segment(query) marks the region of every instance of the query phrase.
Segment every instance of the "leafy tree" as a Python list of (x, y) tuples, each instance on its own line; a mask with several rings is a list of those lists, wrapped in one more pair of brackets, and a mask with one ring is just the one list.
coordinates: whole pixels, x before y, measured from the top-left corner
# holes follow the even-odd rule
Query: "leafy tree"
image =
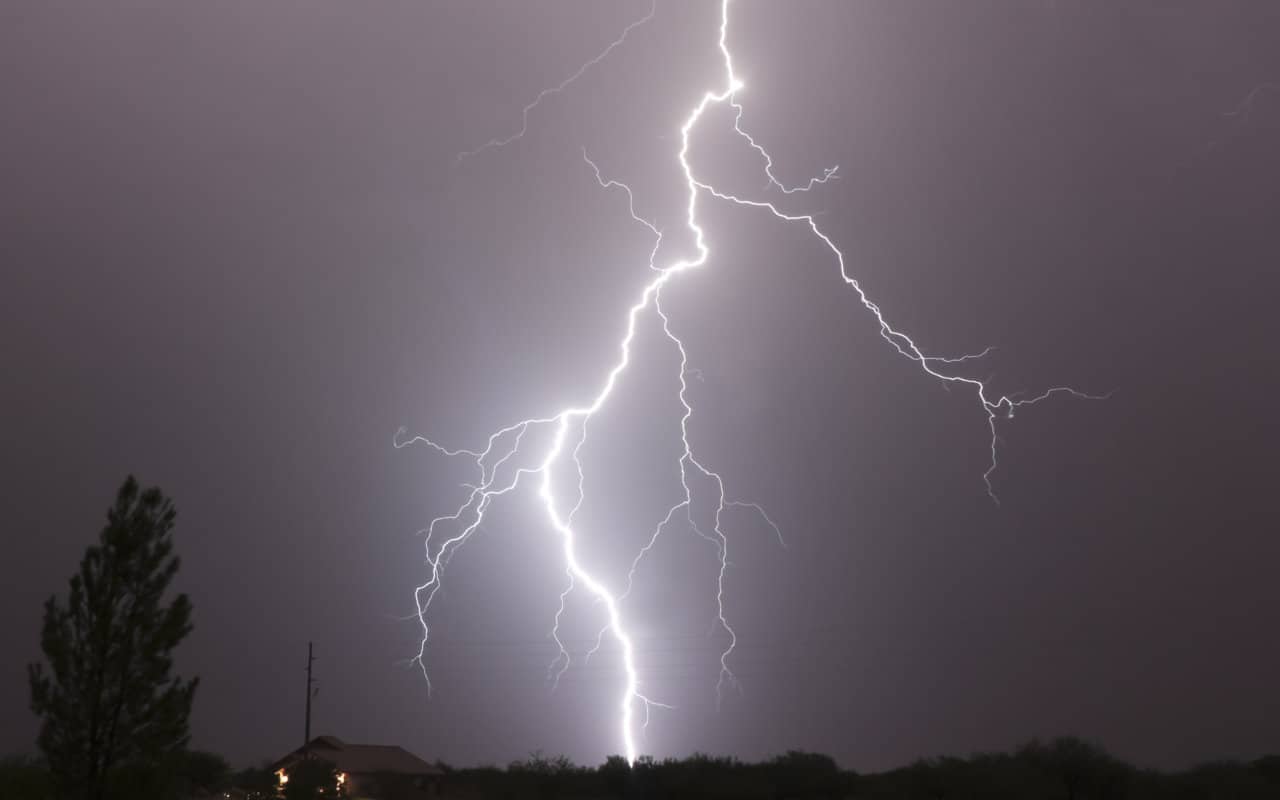
[(230, 777), (229, 784), (242, 792), (244, 796), (250, 800), (263, 800), (277, 797), (279, 783), (277, 775), (270, 767), (271, 762), (267, 761), (261, 766), (242, 769)]
[(1275, 784), (1280, 788), (1280, 755), (1273, 755), (1260, 758), (1252, 762), (1251, 768), (1269, 782)]
[(1100, 746), (1075, 737), (1059, 737), (1046, 744), (1034, 739), (1022, 747), (1018, 754), (1021, 759), (1043, 771), (1046, 775), (1055, 778), (1065, 791), (1068, 800), (1078, 800), (1083, 797), (1102, 798), (1118, 796), (1129, 770)]
[(174, 759), (173, 772), (175, 776), (184, 786), (189, 794), (193, 790), (211, 793), (225, 788), (229, 783), (231, 772), (230, 765), (225, 758), (215, 753), (197, 750), (189, 750), (176, 754)]
[(597, 773), (603, 778), (605, 787), (612, 797), (622, 797), (626, 792), (631, 774), (631, 768), (625, 757), (616, 754), (608, 756), (605, 762), (597, 769)]
[(967, 764), (961, 759), (945, 757), (919, 760), (903, 770), (906, 779), (914, 794), (934, 800), (942, 800), (955, 797), (966, 797), (972, 794), (968, 789), (969, 778)]
[(283, 784), (283, 800), (315, 800), (319, 798), (346, 797), (345, 787), (339, 783), (339, 772), (331, 762), (320, 758), (308, 757), (298, 761), (287, 769), (287, 782)]
[(45, 765), (36, 759), (26, 756), (8, 756), (0, 759), (0, 798), (7, 800), (47, 800), (53, 796), (53, 788), (51, 778)]
[(544, 756), (541, 751), (534, 751), (525, 762), (514, 762), (507, 767), (510, 774), (523, 775), (535, 786), (538, 797), (544, 800), (554, 800), (562, 791), (565, 786), (579, 770), (568, 757), (561, 755), (549, 758)]
[(847, 781), (832, 758), (824, 754), (792, 750), (774, 758), (764, 766), (774, 788), (774, 796), (787, 798), (836, 797), (841, 795)]
[(176, 513), (171, 501), (157, 488), (142, 489), (130, 475), (119, 490), (97, 544), (86, 549), (77, 574), (72, 577), (65, 606), (55, 596), (46, 601), (41, 644), (47, 663), (28, 666), (32, 709), (42, 720), (38, 743), (64, 796), (98, 800), (105, 798), (113, 769), (126, 762), (158, 761), (185, 748), (188, 738), (188, 718), (197, 682), (172, 676), (172, 652), (191, 630), (191, 602), (181, 594), (165, 605), (165, 595), (180, 565), (170, 537)]

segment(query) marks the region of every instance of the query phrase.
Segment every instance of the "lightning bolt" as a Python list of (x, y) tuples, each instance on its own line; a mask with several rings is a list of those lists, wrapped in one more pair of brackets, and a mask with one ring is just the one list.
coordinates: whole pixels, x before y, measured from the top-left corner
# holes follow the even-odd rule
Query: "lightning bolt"
[(649, 13), (645, 17), (638, 19), (627, 25), (619, 36), (594, 57), (583, 64), (572, 74), (557, 85), (543, 90), (531, 101), (523, 107), (521, 114), (521, 125), (518, 130), (504, 137), (491, 139), (477, 148), (457, 154), (455, 161), (460, 162), (491, 149), (504, 147), (521, 138), (528, 132), (530, 113), (549, 97), (562, 93), (580, 78), (592, 67), (603, 61), (618, 47), (622, 45), (634, 29), (652, 20), (656, 14), (656, 0), (652, 1)]
[[(706, 266), (711, 256), (698, 215), (699, 199), (707, 197), (773, 216), (784, 223), (803, 226), (828, 249), (844, 282), (878, 323), (880, 336), (901, 356), (916, 363), (926, 376), (947, 386), (958, 385), (973, 393), (990, 432), (990, 462), (982, 477), (989, 495), (998, 503), (990, 479), (997, 466), (998, 421), (1012, 418), (1017, 411), (1058, 395), (1097, 400), (1102, 398), (1059, 385), (1027, 398), (993, 393), (984, 381), (954, 373), (950, 367), (984, 356), (991, 350), (953, 357), (929, 355), (907, 334), (896, 329), (848, 270), (844, 254), (810, 214), (788, 213), (771, 201), (729, 193), (699, 178), (689, 159), (690, 138), (709, 108), (726, 105), (733, 111), (733, 132), (760, 157), (767, 190), (789, 195), (807, 192), (839, 177), (835, 166), (801, 185), (787, 186), (775, 176), (773, 157), (743, 127), (744, 109), (736, 97), (745, 88), (735, 71), (728, 42), (730, 0), (721, 0), (717, 46), (724, 66), (721, 86), (706, 90), (680, 126), (680, 145), (676, 155), (687, 190), (684, 225), (693, 236), (693, 254), (660, 266), (656, 261), (664, 235), (654, 223), (636, 214), (633, 191), (624, 183), (606, 177), (584, 149), (583, 158), (602, 189), (625, 193), (630, 218), (647, 228), (655, 240), (647, 263), (654, 274), (627, 311), (615, 361), (602, 378), (596, 394), (583, 403), (519, 421), (492, 432), (483, 448), (450, 448), (424, 436), (398, 431), (393, 443), (396, 449), (420, 443), (445, 456), (470, 459), (479, 475), (453, 512), (434, 518), (424, 531), (428, 578), (413, 594), (423, 638), (414, 660), (421, 668), (431, 691), (424, 659), (430, 636), (429, 613), (451, 556), (478, 530), (492, 502), (533, 480), (549, 525), (558, 534), (566, 578), (550, 636), (560, 650), (547, 671), (553, 685), (570, 666), (572, 658), (558, 633), (568, 596), (583, 590), (605, 608), (604, 623), (587, 658), (610, 636), (622, 653), (622, 688), (618, 698), (619, 736), (629, 764), (637, 758), (637, 711), (642, 712), (641, 729), (647, 724), (651, 707), (670, 707), (647, 696), (636, 663), (636, 643), (627, 628), (623, 607), (644, 560), (665, 530), (682, 514), (691, 529), (716, 549), (719, 564), (716, 579), (717, 624), (728, 639), (719, 659), (718, 701), (725, 689), (739, 686), (729, 664), (738, 640), (725, 612), (725, 578), (729, 563), (729, 541), (723, 525), (731, 510), (753, 512), (770, 528), (785, 547), (780, 528), (759, 504), (730, 497), (723, 476), (697, 455), (690, 443), (689, 427), (694, 411), (687, 395), (688, 379), (699, 375), (661, 302), (664, 293), (680, 274)], [(580, 456), (592, 417), (606, 406), (631, 361), (638, 320), (646, 313), (656, 314), (665, 337), (678, 352), (681, 452), (677, 463), (684, 495), (668, 509), (634, 559), (621, 592), (607, 586), (579, 559), (574, 519), (585, 498), (585, 473)], [(544, 90), (523, 109), (521, 129), (459, 156), (464, 158), (517, 141), (528, 129), (530, 112), (547, 97), (563, 91), (622, 43), (633, 29), (655, 17), (653, 8), (647, 16), (630, 24), (606, 49), (557, 86)], [(554, 469), (568, 458), (577, 474), (576, 499), (566, 512), (566, 500), (553, 480)], [(694, 521), (695, 482), (711, 486), (711, 528), (705, 531)], [(550, 434), (550, 442), (540, 452), (526, 453), (525, 438), (531, 432)]]

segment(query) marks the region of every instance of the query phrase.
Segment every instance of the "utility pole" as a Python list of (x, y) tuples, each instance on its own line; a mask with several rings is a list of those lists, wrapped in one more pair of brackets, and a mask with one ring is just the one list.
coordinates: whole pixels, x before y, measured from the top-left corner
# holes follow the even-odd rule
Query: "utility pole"
[(306, 697), (306, 705), (304, 747), (310, 742), (311, 738), (310, 732), (311, 722), (311, 703), (313, 694), (312, 690), (312, 686), (315, 680), (312, 676), (312, 664), (315, 659), (313, 652), (313, 643), (308, 641), (308, 658), (306, 670), (307, 674)]

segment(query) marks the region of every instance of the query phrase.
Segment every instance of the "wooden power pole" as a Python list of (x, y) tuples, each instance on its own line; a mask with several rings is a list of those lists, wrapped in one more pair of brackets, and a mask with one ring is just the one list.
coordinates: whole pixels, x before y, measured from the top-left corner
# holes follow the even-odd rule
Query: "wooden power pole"
[(312, 675), (312, 664), (315, 659), (313, 652), (313, 643), (308, 641), (308, 660), (306, 670), (307, 674), (304, 748), (311, 740), (311, 705), (313, 693), (312, 686), (315, 681)]

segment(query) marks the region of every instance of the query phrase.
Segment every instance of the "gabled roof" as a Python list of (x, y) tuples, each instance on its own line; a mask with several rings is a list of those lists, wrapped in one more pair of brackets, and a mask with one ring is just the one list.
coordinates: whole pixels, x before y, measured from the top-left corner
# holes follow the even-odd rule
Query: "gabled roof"
[(297, 761), (310, 755), (333, 763), (339, 771), (353, 774), (390, 773), (417, 775), (431, 775), (442, 774), (440, 769), (398, 746), (386, 745), (349, 744), (333, 736), (318, 736), (299, 749), (282, 758), (272, 765), (272, 770), (286, 768)]

